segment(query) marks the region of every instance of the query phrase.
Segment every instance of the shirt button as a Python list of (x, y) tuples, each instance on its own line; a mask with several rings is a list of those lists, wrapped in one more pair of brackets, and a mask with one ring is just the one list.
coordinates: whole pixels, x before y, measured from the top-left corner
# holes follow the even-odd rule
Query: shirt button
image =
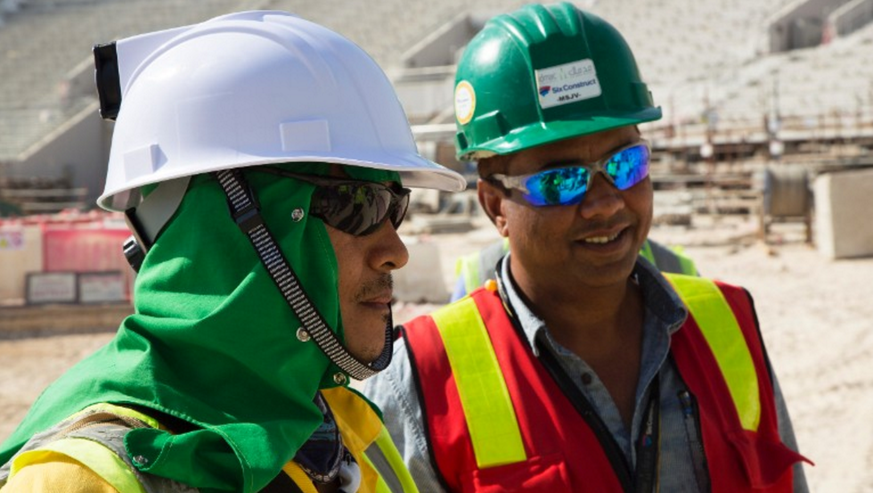
[(586, 372), (581, 375), (582, 384), (586, 385), (590, 385), (592, 381), (592, 377), (590, 373)]

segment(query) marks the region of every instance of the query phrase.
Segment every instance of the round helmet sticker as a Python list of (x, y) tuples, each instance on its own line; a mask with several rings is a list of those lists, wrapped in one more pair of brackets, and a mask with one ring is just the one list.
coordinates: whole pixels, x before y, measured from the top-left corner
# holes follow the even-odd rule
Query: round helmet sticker
[(467, 124), (472, 118), (475, 111), (476, 102), (476, 98), (474, 90), (471, 84), (466, 81), (461, 81), (456, 85), (454, 107), (457, 120), (462, 125)]

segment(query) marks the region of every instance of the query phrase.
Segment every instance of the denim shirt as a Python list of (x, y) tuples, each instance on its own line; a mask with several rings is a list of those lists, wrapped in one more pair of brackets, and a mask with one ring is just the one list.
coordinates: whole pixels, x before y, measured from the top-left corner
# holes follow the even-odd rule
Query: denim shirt
[[(624, 425), (617, 407), (605, 386), (587, 363), (553, 339), (544, 323), (524, 303), (510, 281), (508, 255), (498, 270), (507, 297), (535, 354), (539, 352), (534, 340), (541, 331), (562, 366), (594, 408), (619, 446), (631, 468), (636, 469), (636, 449), (633, 445), (640, 432), (649, 391), (655, 378), (660, 378), (660, 417), (659, 490), (667, 492), (696, 492), (709, 490), (709, 477), (700, 455), (693, 452), (701, 445), (696, 428), (686, 417), (679, 395), (687, 389), (669, 355), (671, 334), (680, 329), (687, 315), (685, 308), (675, 292), (656, 268), (644, 259), (638, 260), (632, 275), (641, 287), (645, 308), (640, 374), (635, 397), (635, 407), (630, 430)], [(405, 344), (401, 339), (394, 344), (394, 360), (386, 370), (368, 380), (363, 392), (382, 409), (385, 423), (420, 490), (430, 492), (444, 492), (429, 457), (422, 412)], [(784, 443), (793, 450), (797, 450), (796, 441), (782, 393), (774, 375), (774, 389), (779, 433)], [(797, 463), (794, 467), (794, 492), (808, 492), (802, 466)]]

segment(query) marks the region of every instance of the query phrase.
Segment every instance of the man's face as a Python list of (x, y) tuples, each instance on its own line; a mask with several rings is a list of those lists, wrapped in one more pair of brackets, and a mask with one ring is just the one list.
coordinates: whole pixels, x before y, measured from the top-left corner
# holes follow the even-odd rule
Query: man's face
[[(620, 191), (609, 183), (603, 175), (597, 173), (581, 203), (575, 205), (534, 207), (526, 202), (516, 190), (507, 195), (495, 185), (480, 180), (480, 200), (502, 235), (510, 238), (512, 273), (521, 286), (555, 294), (572, 292), (582, 287), (601, 288), (625, 282), (632, 270), (639, 251), (648, 234), (651, 222), (653, 193), (649, 177), (625, 191)], [(640, 139), (638, 130), (632, 125), (599, 133), (565, 140), (525, 150), (499, 158), (502, 172), (508, 175), (525, 175), (570, 162), (590, 163), (611, 155), (618, 149)]]
[(337, 259), (340, 309), (345, 331), (345, 346), (353, 356), (364, 362), (373, 362), (382, 352), (385, 345), (385, 332), (388, 321), (392, 296), (392, 282), (391, 271), (402, 267), (408, 262), (408, 252), (390, 221), (386, 221), (376, 232), (365, 236), (354, 236), (329, 226), (325, 226)]

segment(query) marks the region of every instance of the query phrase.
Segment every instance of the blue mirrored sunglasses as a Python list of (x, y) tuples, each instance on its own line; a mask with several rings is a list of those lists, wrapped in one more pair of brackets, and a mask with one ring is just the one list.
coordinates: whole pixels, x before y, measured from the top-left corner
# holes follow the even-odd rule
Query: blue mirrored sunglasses
[(610, 183), (620, 190), (627, 190), (645, 179), (649, 175), (650, 149), (646, 141), (639, 141), (620, 149), (612, 155), (593, 163), (572, 165), (549, 169), (528, 175), (509, 176), (502, 174), (493, 174), (485, 179), (509, 189), (520, 191), (524, 199), (534, 207), (578, 204), (582, 201), (594, 177), (598, 172), (602, 172)]

